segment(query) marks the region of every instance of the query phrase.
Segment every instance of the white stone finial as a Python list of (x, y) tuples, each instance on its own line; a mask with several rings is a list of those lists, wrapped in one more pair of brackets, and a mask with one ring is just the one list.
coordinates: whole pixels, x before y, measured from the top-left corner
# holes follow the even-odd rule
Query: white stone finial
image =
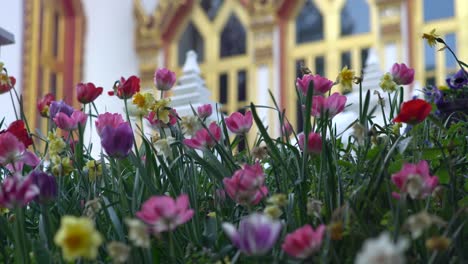
[(191, 72), (193, 73), (200, 74), (201, 71), (200, 70), (197, 60), (197, 55), (195, 51), (191, 50), (189, 50), (186, 55), (186, 59), (183, 68), (183, 73), (186, 74)]

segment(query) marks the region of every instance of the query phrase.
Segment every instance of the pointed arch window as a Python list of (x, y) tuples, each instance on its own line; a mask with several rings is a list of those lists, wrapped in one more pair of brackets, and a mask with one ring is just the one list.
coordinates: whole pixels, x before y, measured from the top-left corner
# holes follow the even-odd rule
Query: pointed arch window
[(370, 31), (370, 15), (369, 6), (366, 0), (347, 0), (341, 11), (340, 18), (341, 16), (341, 24), (340, 22), (341, 34), (342, 36), (346, 36), (356, 34), (366, 33)]
[(224, 2), (223, 0), (201, 0), (200, 3), (200, 5), (205, 12), (208, 18), (212, 21), (215, 19), (217, 14), (221, 7)]
[(298, 44), (315, 41), (322, 40), (324, 36), (323, 23), (323, 18), (321, 13), (312, 0), (307, 0), (296, 19), (296, 43)]
[(204, 42), (203, 38), (195, 26), (190, 22), (184, 31), (179, 40), (178, 47), (178, 65), (180, 66), (184, 65), (186, 53), (190, 50), (194, 50), (197, 54), (198, 61), (199, 63), (204, 61)]
[(239, 55), (242, 55), (246, 53), (246, 31), (244, 27), (237, 17), (233, 14), (231, 14), (221, 34), (220, 47), (220, 56), (221, 58)]

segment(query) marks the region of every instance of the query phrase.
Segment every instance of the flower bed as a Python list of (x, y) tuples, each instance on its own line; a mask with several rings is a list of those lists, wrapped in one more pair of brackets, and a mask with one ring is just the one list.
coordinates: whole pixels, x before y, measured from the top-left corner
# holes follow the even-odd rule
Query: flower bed
[[(225, 117), (207, 105), (196, 108), (192, 117), (179, 117), (163, 94), (175, 84), (175, 74), (166, 68), (155, 72), (155, 85), (162, 97), (140, 91), (139, 78), (135, 76), (118, 80), (109, 95), (119, 96), (127, 114), (98, 113), (93, 102), (104, 90), (91, 83), (77, 85), (78, 101), (82, 103), (82, 109), (75, 109), (50, 94), (39, 100), (37, 107), (41, 116), (54, 128), (44, 137), (34, 135), (24, 119), (19, 118), (0, 132), (0, 210), (0, 263), (46, 263), (74, 261), (90, 261), (122, 263), (372, 263), (443, 263), (468, 261), (467, 247), (468, 181), (466, 173), (468, 166), (468, 124), (462, 121), (445, 127), (447, 116), (436, 113), (437, 102), (428, 98), (403, 101), (405, 90), (402, 86), (413, 82), (414, 71), (403, 64), (395, 64), (391, 73), (384, 74), (380, 85), (388, 94), (388, 100), (380, 99), (380, 105), (389, 104), (390, 111), (384, 112), (384, 124), (376, 124), (369, 104), (371, 93), (360, 94), (359, 117), (353, 124), (354, 134), (348, 139), (341, 139), (332, 124), (332, 119), (345, 109), (346, 97), (329, 91), (335, 84), (346, 89), (363, 80), (345, 67), (335, 82), (318, 75), (307, 74), (297, 80), (298, 96), (304, 110), (303, 131), (296, 131), (287, 120), (284, 109), (274, 108), (282, 128), (280, 137), (269, 133), (257, 113), (258, 105), (250, 104), (243, 113), (237, 112)], [(84, 127), (94, 123), (101, 140), (102, 154), (93, 158), (83, 138)], [(149, 123), (157, 134), (133, 127), (127, 111), (131, 103), (142, 120)], [(0, 92), (15, 95), (14, 80), (2, 66)], [(444, 44), (433, 32), (424, 37)], [(463, 67), (456, 83), (467, 76)], [(43, 150), (37, 147), (40, 141), (45, 142)], [(19, 108), (17, 117), (23, 117)]]

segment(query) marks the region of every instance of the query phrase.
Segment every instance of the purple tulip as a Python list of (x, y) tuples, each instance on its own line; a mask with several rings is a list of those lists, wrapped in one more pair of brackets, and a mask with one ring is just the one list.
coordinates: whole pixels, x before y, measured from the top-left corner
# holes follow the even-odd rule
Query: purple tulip
[(133, 132), (131, 126), (126, 122), (122, 123), (115, 128), (111, 126), (106, 126), (102, 129), (101, 134), (101, 144), (104, 149), (108, 155), (112, 157), (123, 158), (127, 156), (130, 152), (133, 144)]
[(452, 89), (458, 89), (462, 88), (466, 85), (468, 85), (468, 79), (463, 69), (461, 69), (455, 74), (449, 78), (446, 79), (447, 85)]
[(274, 245), (278, 238), (281, 228), (281, 224), (278, 220), (274, 220), (265, 215), (254, 213), (242, 219), (240, 222), (238, 231), (231, 223), (223, 223), (222, 228), (234, 245), (244, 253), (248, 255), (254, 255), (258, 256), (263, 255), (269, 251)]
[(53, 101), (50, 105), (49, 112), (49, 116), (53, 119), (56, 115), (58, 113), (63, 113), (70, 117), (74, 111), (73, 107), (72, 107), (64, 102), (65, 101)]
[(33, 171), (30, 175), (34, 184), (39, 188), (39, 194), (36, 198), (35, 200), (40, 203), (45, 203), (49, 201), (54, 200), (57, 196), (57, 183), (55, 177), (44, 172), (38, 171)]

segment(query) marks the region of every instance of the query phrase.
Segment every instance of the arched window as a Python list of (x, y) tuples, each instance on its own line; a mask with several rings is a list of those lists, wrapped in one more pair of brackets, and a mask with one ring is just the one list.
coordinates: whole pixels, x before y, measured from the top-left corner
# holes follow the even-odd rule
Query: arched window
[(179, 40), (178, 47), (178, 65), (180, 66), (184, 65), (186, 54), (189, 50), (193, 50), (197, 53), (198, 57), (198, 61), (199, 63), (204, 61), (204, 41), (201, 35), (193, 24), (194, 23), (189, 23), (181, 36)]
[(447, 18), (453, 17), (454, 15), (454, 1), (456, 0), (443, 0), (445, 1), (424, 0), (424, 21), (429, 21)]
[(319, 10), (315, 5), (312, 0), (307, 0), (296, 19), (296, 42), (297, 44), (314, 41), (322, 40), (324, 36), (323, 27), (323, 19), (322, 15)]
[(246, 31), (244, 27), (237, 17), (233, 14), (231, 14), (221, 34), (220, 45), (220, 58), (232, 56), (241, 55), (246, 53)]
[(213, 21), (218, 13), (218, 12), (224, 1), (222, 0), (201, 0), (200, 5), (205, 12), (209, 19)]
[(341, 30), (341, 35), (346, 36), (355, 34), (366, 33), (370, 31), (369, 8), (366, 0), (347, 0), (341, 11), (341, 24), (340, 22)]

